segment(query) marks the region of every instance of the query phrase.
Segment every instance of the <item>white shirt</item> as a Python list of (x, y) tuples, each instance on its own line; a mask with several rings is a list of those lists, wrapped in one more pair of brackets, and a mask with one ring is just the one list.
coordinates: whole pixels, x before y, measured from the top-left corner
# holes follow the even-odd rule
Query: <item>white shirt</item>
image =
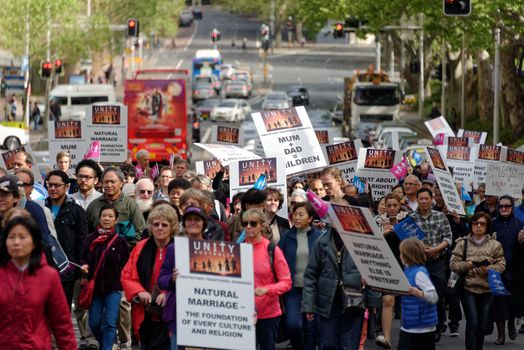
[(103, 194), (99, 192), (94, 189), (92, 189), (92, 191), (86, 196), (88, 197), (84, 197), (80, 191), (77, 192), (73, 194), (67, 195), (70, 197), (79, 205), (85, 210), (86, 210), (90, 203), (101, 196)]

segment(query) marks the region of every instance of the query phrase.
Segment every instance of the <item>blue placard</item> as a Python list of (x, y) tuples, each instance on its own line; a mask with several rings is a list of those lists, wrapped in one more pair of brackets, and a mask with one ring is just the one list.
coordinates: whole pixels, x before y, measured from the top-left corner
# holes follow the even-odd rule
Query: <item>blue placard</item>
[(254, 189), (263, 190), (267, 187), (267, 177), (265, 174), (261, 174), (253, 186)]
[(57, 239), (53, 236), (49, 234), (49, 244), (53, 257), (53, 259), (58, 268), (59, 272), (64, 272), (68, 267), (69, 266), (69, 262), (67, 256), (63, 250), (60, 244)]
[(488, 279), (489, 285), (493, 295), (498, 296), (504, 296), (511, 295), (511, 294), (506, 288), (502, 280), (501, 273), (497, 271), (493, 270), (489, 269), (491, 270), (488, 270)]
[(401, 241), (407, 238), (415, 237), (422, 241), (425, 237), (425, 234), (416, 223), (413, 218), (408, 217), (403, 220), (395, 225), (394, 225), (393, 229)]
[(355, 175), (353, 181), (353, 185), (357, 188), (358, 192), (359, 193), (363, 193), (365, 189), (365, 184), (359, 177)]

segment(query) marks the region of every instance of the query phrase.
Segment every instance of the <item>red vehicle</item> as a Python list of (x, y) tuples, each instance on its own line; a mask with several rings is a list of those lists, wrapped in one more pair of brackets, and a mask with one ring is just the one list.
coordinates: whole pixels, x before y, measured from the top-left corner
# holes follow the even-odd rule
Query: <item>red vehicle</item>
[(187, 159), (188, 144), (187, 139), (187, 130), (188, 118), (187, 114), (188, 100), (192, 95), (188, 93), (189, 79), (189, 74), (188, 70), (172, 69), (154, 69), (150, 70), (137, 70), (134, 79), (125, 80), (124, 93), (124, 103), (128, 108), (128, 148), (132, 153), (133, 159), (136, 159), (136, 153), (143, 148), (150, 152), (150, 160), (154, 162), (168, 161), (171, 154), (175, 154)]

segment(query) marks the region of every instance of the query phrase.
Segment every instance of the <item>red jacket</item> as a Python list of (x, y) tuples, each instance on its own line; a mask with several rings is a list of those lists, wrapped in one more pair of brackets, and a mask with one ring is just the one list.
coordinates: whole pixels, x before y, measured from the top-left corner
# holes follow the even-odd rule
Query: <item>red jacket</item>
[[(133, 298), (138, 295), (138, 293), (146, 291), (150, 293), (149, 285), (147, 289), (142, 286), (140, 282), (137, 267), (137, 263), (141, 253), (145, 245), (149, 239), (154, 239), (151, 237), (137, 243), (135, 247), (132, 251), (128, 261), (123, 270), (122, 269), (121, 280), (122, 286), (127, 300), (132, 303), (132, 322), (135, 335), (138, 339), (139, 335), (138, 331), (145, 316), (145, 309), (143, 304), (139, 303), (133, 303)], [(161, 259), (157, 258), (155, 262), (154, 270), (158, 271), (158, 274), (152, 274), (152, 281), (157, 281), (161, 266), (165, 257), (165, 247)], [(158, 250), (156, 257), (160, 257)]]
[(47, 265), (46, 258), (42, 257), (41, 265), (32, 275), (26, 270), (22, 272), (11, 261), (5, 266), (0, 267), (0, 279), (1, 283), (0, 294), (0, 349), (37, 350), (46, 350), (51, 349), (51, 331), (54, 335), (59, 349), (64, 350), (76, 349), (77, 346), (70, 312), (57, 270)]
[(261, 242), (251, 242), (253, 246), (254, 280), (255, 288), (267, 288), (268, 292), (264, 295), (259, 297), (255, 297), (255, 303), (258, 319), (267, 319), (276, 317), (281, 315), (282, 311), (280, 307), (279, 297), (291, 289), (292, 283), (289, 268), (281, 249), (277, 246), (274, 255), (274, 269), (278, 282), (275, 282), (275, 278), (270, 263), (268, 251), (268, 246), (270, 241), (263, 236)]

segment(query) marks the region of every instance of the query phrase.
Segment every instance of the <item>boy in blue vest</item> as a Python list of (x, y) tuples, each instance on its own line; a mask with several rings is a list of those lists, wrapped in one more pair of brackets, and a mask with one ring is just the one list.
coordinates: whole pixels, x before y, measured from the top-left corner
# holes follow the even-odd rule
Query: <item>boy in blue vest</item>
[(431, 281), (428, 271), (425, 266), (426, 258), (424, 244), (416, 238), (410, 238), (402, 241), (400, 245), (400, 254), (401, 260), (405, 267), (404, 272), (411, 285), (408, 296), (402, 296), (401, 301), (402, 316), (398, 350), (435, 350), (434, 334), (438, 321), (436, 304), (438, 300), (438, 296), (435, 288)]

